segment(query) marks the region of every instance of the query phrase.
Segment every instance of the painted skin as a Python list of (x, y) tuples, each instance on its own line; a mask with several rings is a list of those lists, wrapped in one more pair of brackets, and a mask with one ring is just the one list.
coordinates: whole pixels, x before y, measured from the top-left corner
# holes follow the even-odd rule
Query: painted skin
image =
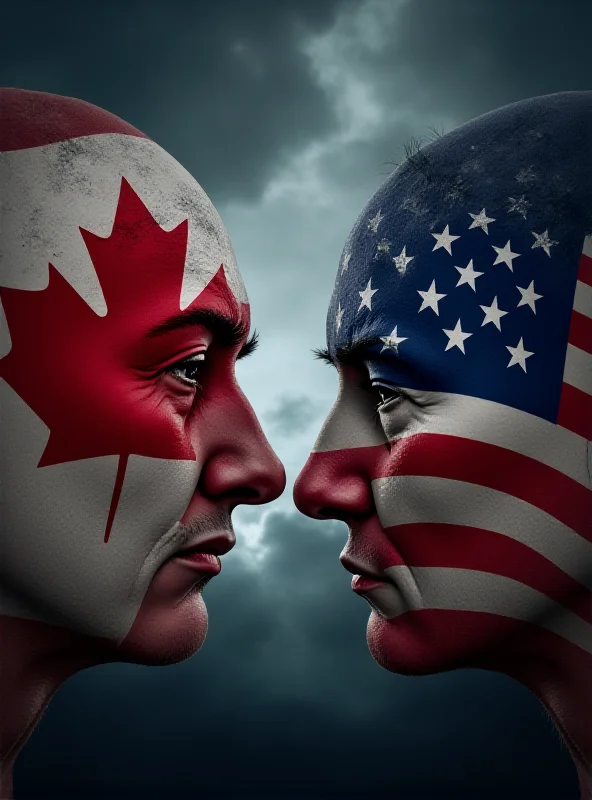
[(346, 243), (327, 317), (327, 351), (323, 357), (337, 367), (340, 381), (338, 398), (294, 487), (297, 508), (312, 517), (342, 519), (351, 530), (341, 561), (355, 576), (351, 586), (372, 605), (367, 634), (369, 649), (382, 667), (413, 676), (470, 666), (501, 671), (521, 681), (540, 697), (569, 745), (578, 769), (584, 799), (591, 796), (592, 752), (592, 493), (590, 457), (592, 430), (592, 180), (588, 145), (592, 131), (592, 92), (573, 92), (523, 101), (479, 117), (427, 146), (389, 177), (364, 208)]
[(235, 545), (230, 514), (237, 505), (268, 503), (283, 492), (286, 477), (235, 377), (235, 362), (251, 352), (249, 304), (228, 236), (218, 214), (197, 182), (168, 153), (124, 121), (83, 101), (9, 88), (0, 92), (3, 126), (0, 136), (2, 195), (0, 368), (2, 511), (0, 578), (0, 629), (10, 646), (3, 651), (2, 797), (10, 795), (12, 762), (56, 687), (70, 674), (91, 664), (120, 660), (152, 664), (176, 663), (199, 650), (208, 629), (202, 588), (220, 569), (220, 557)]

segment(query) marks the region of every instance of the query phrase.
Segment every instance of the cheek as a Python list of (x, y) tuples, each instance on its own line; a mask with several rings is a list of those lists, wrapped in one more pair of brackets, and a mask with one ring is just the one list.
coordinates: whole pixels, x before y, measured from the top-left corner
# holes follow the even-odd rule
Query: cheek
[[(447, 643), (441, 640), (437, 621), (444, 619), (443, 612), (456, 612), (468, 632), (453, 652), (471, 652), (499, 635), (499, 614), (519, 624), (555, 617), (577, 625), (592, 623), (589, 590), (592, 562), (589, 542), (563, 520), (531, 501), (530, 491), (539, 484), (536, 464), (523, 460), (522, 471), (507, 476), (492, 468), (495, 452), (480, 461), (474, 457), (473, 443), (450, 436), (415, 435), (395, 444), (379, 478), (373, 482), (373, 493), (384, 536), (394, 554), (387, 571), (396, 584), (400, 570), (410, 568), (420, 597), (419, 610), (384, 624), (377, 619), (373, 624), (375, 646), (393, 636), (397, 648), (400, 634), (426, 636), (437, 651), (447, 652)], [(549, 491), (543, 501), (551, 508), (563, 508), (559, 491)], [(464, 622), (473, 615), (482, 621), (481, 627)], [(515, 487), (515, 494), (502, 489)]]
[(206, 637), (208, 626), (208, 618), (206, 606), (200, 589), (188, 589), (183, 600), (179, 602), (180, 594), (179, 590), (180, 582), (171, 578), (170, 571), (165, 568), (156, 574), (139, 609), (131, 628), (118, 649), (118, 656), (121, 660), (152, 665), (161, 665), (177, 663), (188, 658), (200, 649)]
[(368, 622), (367, 643), (372, 656), (383, 668), (396, 673), (407, 675), (423, 675), (480, 665), (479, 660), (484, 657), (494, 642), (498, 648), (500, 642), (518, 632), (522, 626), (516, 620), (501, 616), (466, 612), (461, 615), (453, 611), (428, 609), (409, 613), (395, 619), (386, 620), (373, 611)]
[(168, 460), (135, 455), (129, 456), (109, 540), (105, 543), (105, 532), (120, 457), (112, 455), (38, 466), (50, 432), (34, 413), (3, 383), (0, 393), (2, 409), (2, 469), (4, 497), (0, 572), (3, 589), (3, 612), (66, 625), (82, 632), (120, 640), (130, 628), (149, 584), (163, 557), (159, 547), (167, 532), (184, 513), (199, 477), (200, 464), (193, 460)]

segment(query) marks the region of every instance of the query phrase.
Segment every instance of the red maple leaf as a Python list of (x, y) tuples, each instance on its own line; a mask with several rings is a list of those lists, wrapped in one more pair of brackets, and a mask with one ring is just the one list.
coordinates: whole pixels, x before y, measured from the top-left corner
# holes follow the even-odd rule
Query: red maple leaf
[[(108, 540), (130, 453), (164, 459), (195, 460), (196, 456), (181, 420), (161, 403), (138, 402), (138, 378), (121, 353), (136, 351), (148, 327), (179, 312), (188, 235), (187, 219), (169, 233), (159, 227), (129, 183), (123, 178), (112, 233), (104, 238), (80, 228), (104, 295), (108, 313), (102, 317), (95, 313), (50, 262), (47, 288), (35, 291), (0, 287), (0, 294), (12, 340), (12, 349), (0, 362), (0, 375), (51, 430), (48, 441), (37, 467), (100, 456), (119, 455), (119, 463), (105, 535)], [(227, 283), (222, 264), (214, 277), (186, 310), (203, 307), (216, 309), (238, 321), (242, 313)]]

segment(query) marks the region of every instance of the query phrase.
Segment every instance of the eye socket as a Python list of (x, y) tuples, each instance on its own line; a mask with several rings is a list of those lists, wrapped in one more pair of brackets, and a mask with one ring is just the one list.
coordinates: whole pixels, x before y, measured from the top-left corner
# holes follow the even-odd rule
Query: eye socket
[(376, 404), (376, 409), (378, 412), (385, 406), (394, 400), (400, 399), (404, 396), (403, 393), (391, 386), (381, 383), (376, 382), (371, 384), (371, 389), (374, 394), (378, 396), (379, 399)]
[[(205, 360), (205, 353), (201, 352), (181, 360), (164, 369), (163, 372), (171, 375), (176, 379), (185, 384), (198, 389), (201, 387), (198, 381), (198, 377)], [(183, 375), (184, 372), (192, 375)]]

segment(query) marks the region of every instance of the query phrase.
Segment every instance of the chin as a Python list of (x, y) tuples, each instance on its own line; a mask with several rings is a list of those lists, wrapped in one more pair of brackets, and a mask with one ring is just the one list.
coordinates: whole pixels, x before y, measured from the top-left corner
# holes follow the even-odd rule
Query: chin
[(178, 605), (171, 604), (151, 603), (148, 596), (142, 605), (131, 629), (118, 648), (118, 661), (157, 666), (173, 664), (186, 660), (197, 652), (203, 644), (207, 634), (208, 622), (207, 610), (201, 592), (203, 587), (194, 587)]
[(368, 621), (367, 630), (367, 642), (371, 655), (382, 668), (395, 673), (412, 676), (429, 675), (464, 668), (478, 667), (485, 668), (499, 653), (510, 649), (513, 635), (519, 633), (519, 627), (514, 620), (491, 614), (461, 611), (423, 609), (406, 613), (393, 619), (386, 619), (373, 609)]

